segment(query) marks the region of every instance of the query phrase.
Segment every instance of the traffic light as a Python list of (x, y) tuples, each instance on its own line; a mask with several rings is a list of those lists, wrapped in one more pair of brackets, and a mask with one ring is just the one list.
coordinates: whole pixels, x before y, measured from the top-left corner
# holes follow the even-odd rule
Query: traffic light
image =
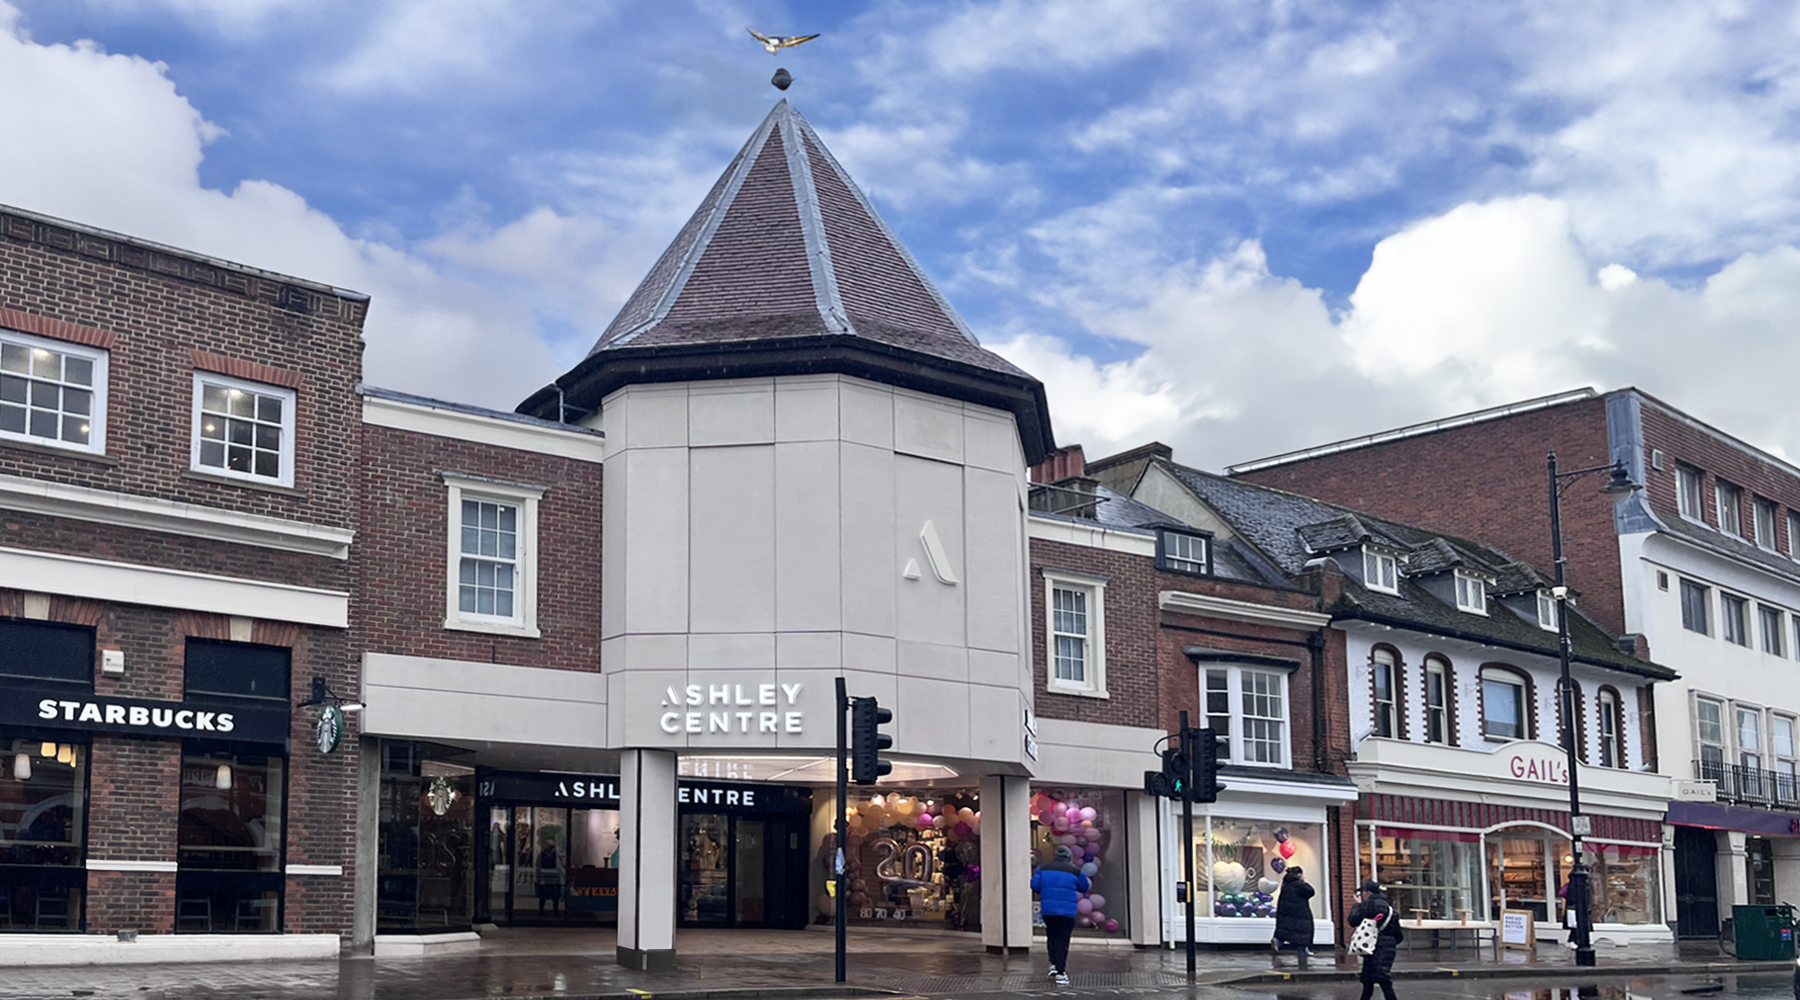
[(879, 757), (879, 753), (893, 745), (892, 737), (879, 731), (879, 726), (891, 721), (893, 717), (891, 710), (879, 706), (875, 697), (859, 697), (851, 699), (851, 772), (854, 783), (865, 785), (872, 784), (892, 770), (892, 763)]
[(1213, 803), (1224, 786), (1218, 782), (1219, 752), (1226, 747), (1225, 738), (1220, 736), (1212, 729), (1191, 730), (1192, 745), (1194, 756), (1192, 802)]
[(1163, 762), (1162, 776), (1165, 795), (1177, 801), (1182, 800), (1190, 785), (1189, 758), (1178, 745), (1172, 745), (1160, 751)]

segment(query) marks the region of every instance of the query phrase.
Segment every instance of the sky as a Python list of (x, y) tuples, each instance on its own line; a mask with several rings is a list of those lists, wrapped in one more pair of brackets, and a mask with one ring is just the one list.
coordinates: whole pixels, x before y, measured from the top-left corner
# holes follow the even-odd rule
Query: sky
[[(0, 202), (370, 294), (365, 380), (389, 388), (506, 409), (580, 359), (779, 95), (766, 81), (778, 65), (794, 73), (790, 97), (984, 343), (1046, 382), (1058, 444), (1082, 443), (1090, 459), (1158, 439), (1204, 469), (1568, 389), (1636, 386), (1781, 456), (1800, 456), (1800, 414), (1790, 376), (1800, 376), (1800, 7), (1790, 3), (1635, 0), (1444, 2), (1052, 0), (860, 3), (753, 0), (0, 0)], [(745, 31), (822, 36), (771, 59)]]

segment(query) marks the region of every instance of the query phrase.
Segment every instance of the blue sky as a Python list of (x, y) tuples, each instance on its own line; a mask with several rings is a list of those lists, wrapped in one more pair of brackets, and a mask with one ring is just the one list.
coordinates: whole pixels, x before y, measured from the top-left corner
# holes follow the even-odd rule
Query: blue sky
[[(1554, 3), (1068, 2), (845, 3), (360, 0), (0, 0), (0, 201), (372, 293), (367, 377), (394, 388), (506, 407), (580, 357), (776, 97), (766, 80), (778, 64), (796, 74), (792, 97), (985, 342), (1047, 381), (1058, 438), (1097, 455), (1157, 437), (1205, 467), (1568, 388), (1634, 384), (1782, 454), (1800, 447), (1788, 373), (1800, 370), (1800, 22), (1791, 3)], [(824, 34), (773, 60), (744, 30)]]

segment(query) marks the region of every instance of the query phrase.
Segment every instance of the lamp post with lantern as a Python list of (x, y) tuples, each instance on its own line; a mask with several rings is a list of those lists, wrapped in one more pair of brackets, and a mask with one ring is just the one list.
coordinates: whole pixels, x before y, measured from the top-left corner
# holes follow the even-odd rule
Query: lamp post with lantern
[(1575, 965), (1595, 966), (1595, 954), (1592, 944), (1591, 886), (1589, 869), (1583, 854), (1583, 838), (1592, 835), (1591, 818), (1581, 813), (1574, 689), (1571, 674), (1571, 640), (1568, 619), (1568, 588), (1566, 584), (1560, 515), (1560, 498), (1567, 486), (1587, 475), (1604, 472), (1610, 476), (1602, 492), (1612, 496), (1626, 495), (1642, 487), (1633, 482), (1622, 459), (1602, 466), (1558, 473), (1555, 453), (1551, 450), (1547, 460), (1554, 575), (1552, 594), (1556, 602), (1560, 668), (1559, 693), (1562, 721), (1562, 739), (1567, 755), (1571, 842), (1572, 846), (1567, 905), (1575, 909)]

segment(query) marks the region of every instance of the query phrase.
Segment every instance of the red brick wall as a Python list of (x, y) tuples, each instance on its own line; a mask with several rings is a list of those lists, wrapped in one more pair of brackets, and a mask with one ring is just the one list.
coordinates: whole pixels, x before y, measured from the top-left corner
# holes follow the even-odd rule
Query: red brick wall
[[(369, 425), (364, 430), (365, 455), (360, 472), (364, 507), (354, 555), (359, 587), (352, 625), (358, 650), (589, 671), (600, 670), (602, 472), (599, 464)], [(541, 639), (446, 630), (449, 494), (441, 473), (467, 474), (548, 488), (538, 506), (537, 621)]]
[[(1160, 726), (1156, 571), (1151, 558), (1059, 542), (1034, 539), (1030, 543), (1030, 586), (1033, 667), (1036, 690), (1036, 710), (1041, 717), (1127, 726), (1150, 727)], [(1107, 577), (1104, 599), (1105, 645), (1105, 681), (1108, 699), (1053, 692), (1047, 689), (1050, 658), (1044, 569), (1065, 570)]]
[[(46, 320), (62, 321), (110, 334), (105, 456), (79, 455), (0, 442), (0, 473), (170, 499), (336, 526), (352, 525), (354, 503), (347, 489), (358, 448), (360, 421), (353, 391), (359, 376), (365, 303), (280, 281), (278, 277), (230, 270), (121, 241), (92, 237), (0, 210), (0, 308), (38, 318), (30, 324), (48, 336), (70, 331)], [(195, 351), (279, 369), (298, 381), (294, 490), (197, 479), (189, 473), (193, 371)]]
[[(91, 746), (87, 857), (94, 860), (175, 861), (176, 857), (181, 742), (96, 735)], [(87, 926), (90, 931), (107, 932), (122, 929), (169, 931), (174, 922), (175, 873), (95, 872), (89, 874)]]
[[(326, 557), (174, 534), (75, 520), (12, 510), (0, 510), (0, 546), (67, 554), (110, 561), (342, 591), (348, 590), (350, 582), (348, 561)], [(0, 461), (7, 448), (0, 442)]]
[[(1744, 451), (1713, 432), (1693, 424), (1647, 400), (1641, 410), (1646, 450), (1646, 495), (1661, 516), (1672, 518), (1679, 516), (1676, 464), (1681, 462), (1702, 472), (1702, 518), (1706, 524), (1719, 528), (1714, 489), (1721, 478), (1742, 490), (1740, 521), (1745, 540), (1754, 541), (1753, 498), (1759, 496), (1776, 502), (1776, 549), (1784, 554), (1791, 550), (1787, 519), (1788, 511), (1800, 511), (1800, 478), (1783, 466)], [(1664, 451), (1664, 467), (1660, 471), (1650, 468), (1648, 448)]]
[[(1552, 565), (1545, 457), (1554, 448), (1562, 471), (1602, 466), (1610, 461), (1604, 398), (1595, 398), (1249, 472), (1240, 478), (1488, 544), (1548, 572)], [(1580, 593), (1581, 609), (1615, 635), (1624, 630), (1623, 599), (1611, 497), (1598, 492), (1603, 480), (1596, 476), (1572, 486), (1561, 501), (1568, 584)]]

